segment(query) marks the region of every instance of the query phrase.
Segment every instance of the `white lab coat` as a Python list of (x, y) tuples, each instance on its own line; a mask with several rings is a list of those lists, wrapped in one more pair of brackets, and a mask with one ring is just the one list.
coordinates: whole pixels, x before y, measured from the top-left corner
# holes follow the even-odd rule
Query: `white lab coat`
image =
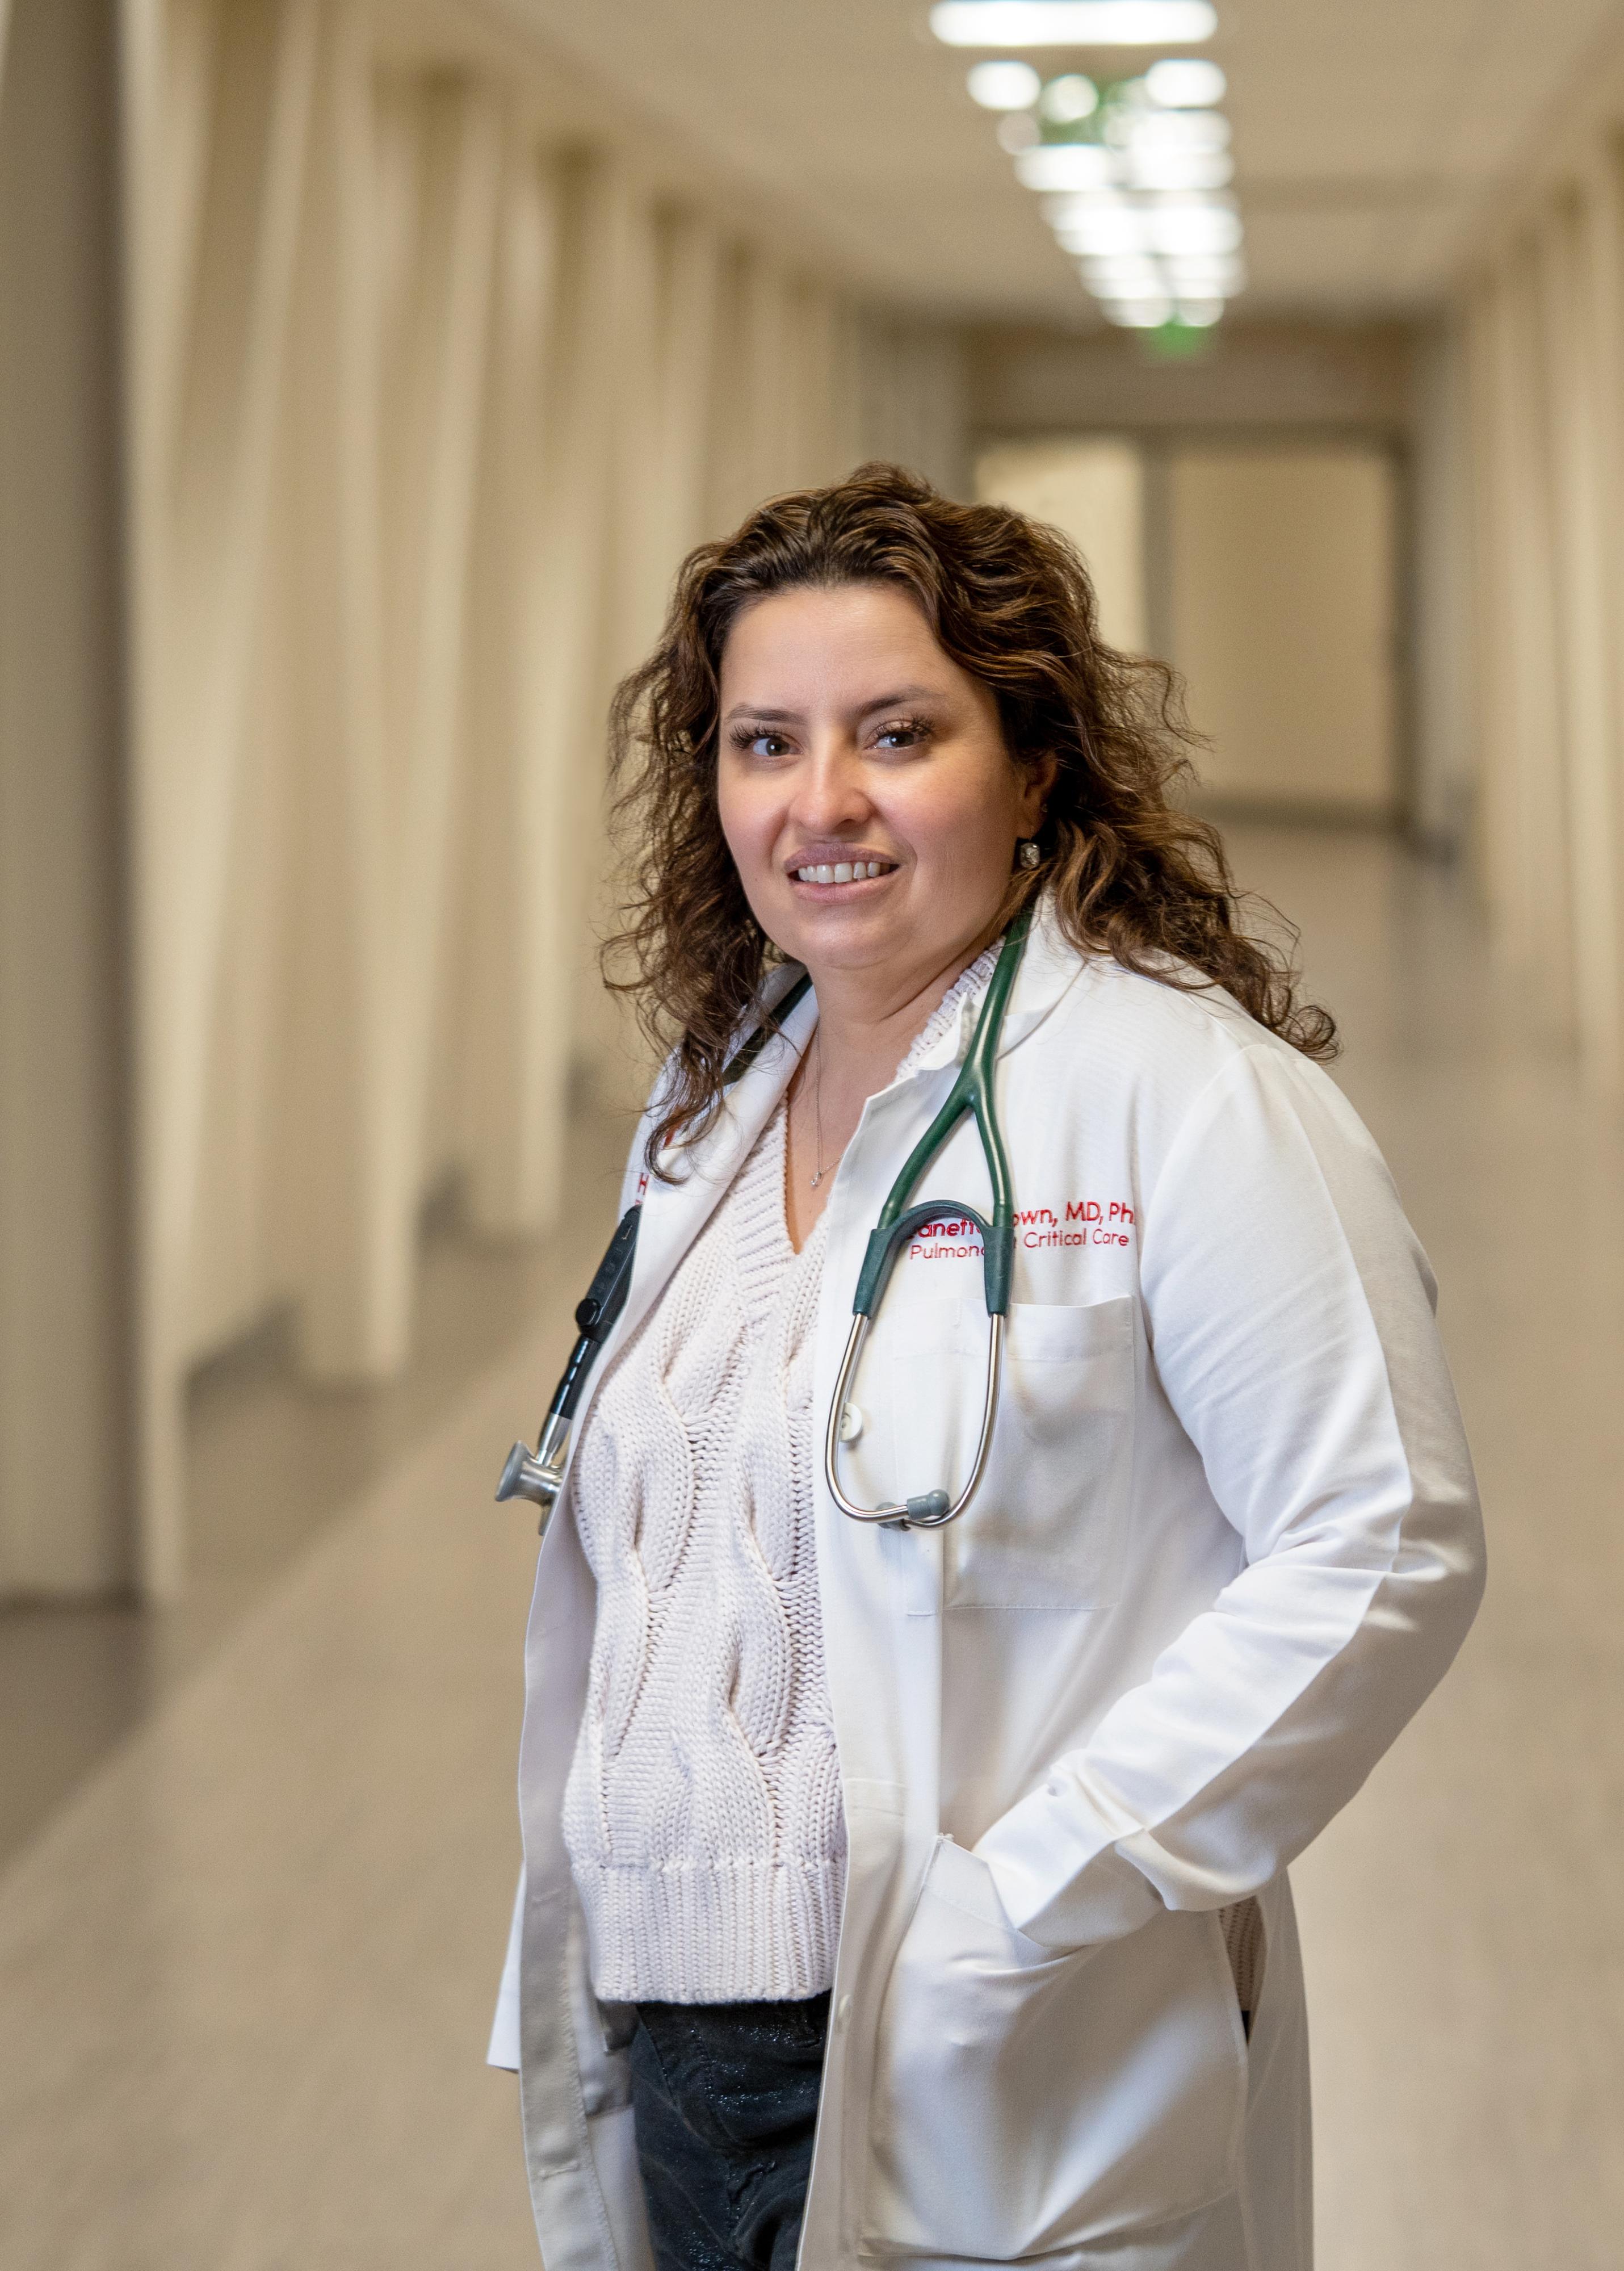
[[(1482, 1590), (1482, 1544), (1471, 1469), (1433, 1316), (1434, 1282), (1374, 1143), (1330, 1080), (1218, 994), (1181, 993), (1075, 951), (1040, 918), (1012, 995), (997, 1077), (1019, 1220), (1006, 1381), (988, 1472), (965, 1515), (946, 1530), (899, 1532), (849, 1523), (820, 1490), (817, 1544), (823, 1628), (851, 1852), (825, 2078), (801, 2259), (804, 2271), (900, 2260), (923, 2270), (1036, 2260), (1054, 2271), (1305, 2271), (1310, 2260), (1307, 2036), (1286, 1866), (1356, 1790), (1456, 1653)], [(541, 1550), (528, 1635), (520, 1786), (525, 1865), (491, 2057), (518, 2066), (529, 2172), (546, 2271), (647, 2271), (623, 2051), (592, 1995), (559, 1812), (584, 1701), (595, 1597), (565, 1493)], [(957, 1485), (979, 1425), (985, 1335), (979, 1253), (948, 1207), (897, 1270), (853, 1396), (862, 1419), (845, 1473), (868, 1503)], [(969, 1008), (954, 1032), (868, 1105), (832, 1188), (816, 1349), (817, 1410), (832, 1392), (865, 1240), (898, 1165), (943, 1099), (974, 1023)], [(784, 1091), (795, 1056), (770, 1041), (674, 1186), (643, 1181), (639, 1136), (624, 1195), (644, 1202), (631, 1295), (602, 1363), (654, 1302)], [(1266, 1924), (1266, 1975), (1248, 2043), (1217, 1912), (1255, 1894)], [(963, 1123), (919, 1193), (989, 1208), (980, 1145)], [(803, 1044), (816, 1013), (808, 997), (786, 1026)]]

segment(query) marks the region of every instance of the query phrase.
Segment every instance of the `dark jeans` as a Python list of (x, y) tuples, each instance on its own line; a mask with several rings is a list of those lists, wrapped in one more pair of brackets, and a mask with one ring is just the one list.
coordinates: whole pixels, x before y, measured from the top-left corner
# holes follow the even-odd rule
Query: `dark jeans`
[(630, 2074), (638, 2157), (658, 2271), (792, 2271), (798, 2249), (820, 2091), (830, 1999), (826, 1993), (808, 2000), (716, 2005), (641, 2004), (630, 2050)]

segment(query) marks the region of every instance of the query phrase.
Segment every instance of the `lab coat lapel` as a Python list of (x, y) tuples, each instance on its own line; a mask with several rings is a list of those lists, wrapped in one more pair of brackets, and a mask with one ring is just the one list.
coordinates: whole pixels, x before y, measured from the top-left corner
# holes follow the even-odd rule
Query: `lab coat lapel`
[[(670, 1155), (678, 1180), (668, 1185), (651, 1177), (643, 1195), (637, 1250), (627, 1306), (596, 1362), (572, 1435), (578, 1444), (586, 1411), (615, 1354), (647, 1314), (704, 1225), (783, 1096), (817, 1020), (816, 996), (808, 992), (726, 1095), (717, 1121), (701, 1143), (683, 1155)], [(1017, 1046), (1046, 1019), (1084, 965), (1060, 933), (1046, 900), (1039, 905), (1006, 1020), (1000, 1056)], [(957, 1031), (950, 1032), (918, 1065), (907, 1088), (916, 1089), (919, 1076), (963, 1059), (980, 1003), (966, 1003)], [(890, 1114), (873, 1098), (847, 1156), (853, 1173), (860, 1156), (877, 1173), (871, 1116), (885, 1123)], [(797, 964), (774, 972), (761, 997), (768, 1009), (786, 993), (801, 973)], [(913, 1137), (898, 1149), (893, 1134), (880, 1147), (900, 1158)]]
[[(685, 1153), (667, 1155), (678, 1180), (666, 1184), (651, 1176), (644, 1192), (637, 1255), (627, 1306), (594, 1371), (600, 1379), (617, 1348), (637, 1329), (708, 1220), (783, 1096), (816, 1021), (816, 997), (808, 993), (786, 1020), (781, 1034), (769, 1039), (754, 1061), (726, 1094), (719, 1117), (698, 1146)], [(799, 972), (792, 969), (775, 993), (785, 991)]]

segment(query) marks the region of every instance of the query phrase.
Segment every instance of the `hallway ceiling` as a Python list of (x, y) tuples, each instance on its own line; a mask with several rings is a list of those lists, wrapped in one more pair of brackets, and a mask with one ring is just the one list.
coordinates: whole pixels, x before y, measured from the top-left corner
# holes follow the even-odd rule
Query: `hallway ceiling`
[[(825, 242), (840, 267), (890, 297), (962, 315), (1090, 324), (1086, 297), (995, 139), (995, 121), (965, 93), (967, 56), (930, 38), (923, 0), (507, 0), (597, 79), (672, 125), (744, 182), (765, 186)], [(1354, 316), (1413, 311), (1442, 294), (1475, 212), (1528, 145), (1597, 45), (1624, 19), (1615, 0), (1219, 0), (1219, 33), (1203, 49), (1226, 69), (1250, 285), (1239, 310)], [(1123, 50), (1076, 52), (1076, 66), (1122, 73), (1137, 59)], [(1068, 67), (1063, 49), (1039, 57), (1046, 72)]]

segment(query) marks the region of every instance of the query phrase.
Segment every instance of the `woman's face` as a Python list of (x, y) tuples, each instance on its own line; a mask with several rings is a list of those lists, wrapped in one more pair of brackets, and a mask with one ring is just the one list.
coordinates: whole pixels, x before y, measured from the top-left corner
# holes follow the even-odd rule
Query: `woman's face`
[(918, 991), (990, 928), (1007, 886), (1017, 839), (1036, 833), (1053, 765), (1017, 770), (1008, 755), (993, 694), (944, 653), (913, 599), (891, 585), (786, 591), (752, 604), (735, 619), (722, 654), (718, 778), (720, 822), (754, 913), (771, 941), (814, 972), (868, 972)]

